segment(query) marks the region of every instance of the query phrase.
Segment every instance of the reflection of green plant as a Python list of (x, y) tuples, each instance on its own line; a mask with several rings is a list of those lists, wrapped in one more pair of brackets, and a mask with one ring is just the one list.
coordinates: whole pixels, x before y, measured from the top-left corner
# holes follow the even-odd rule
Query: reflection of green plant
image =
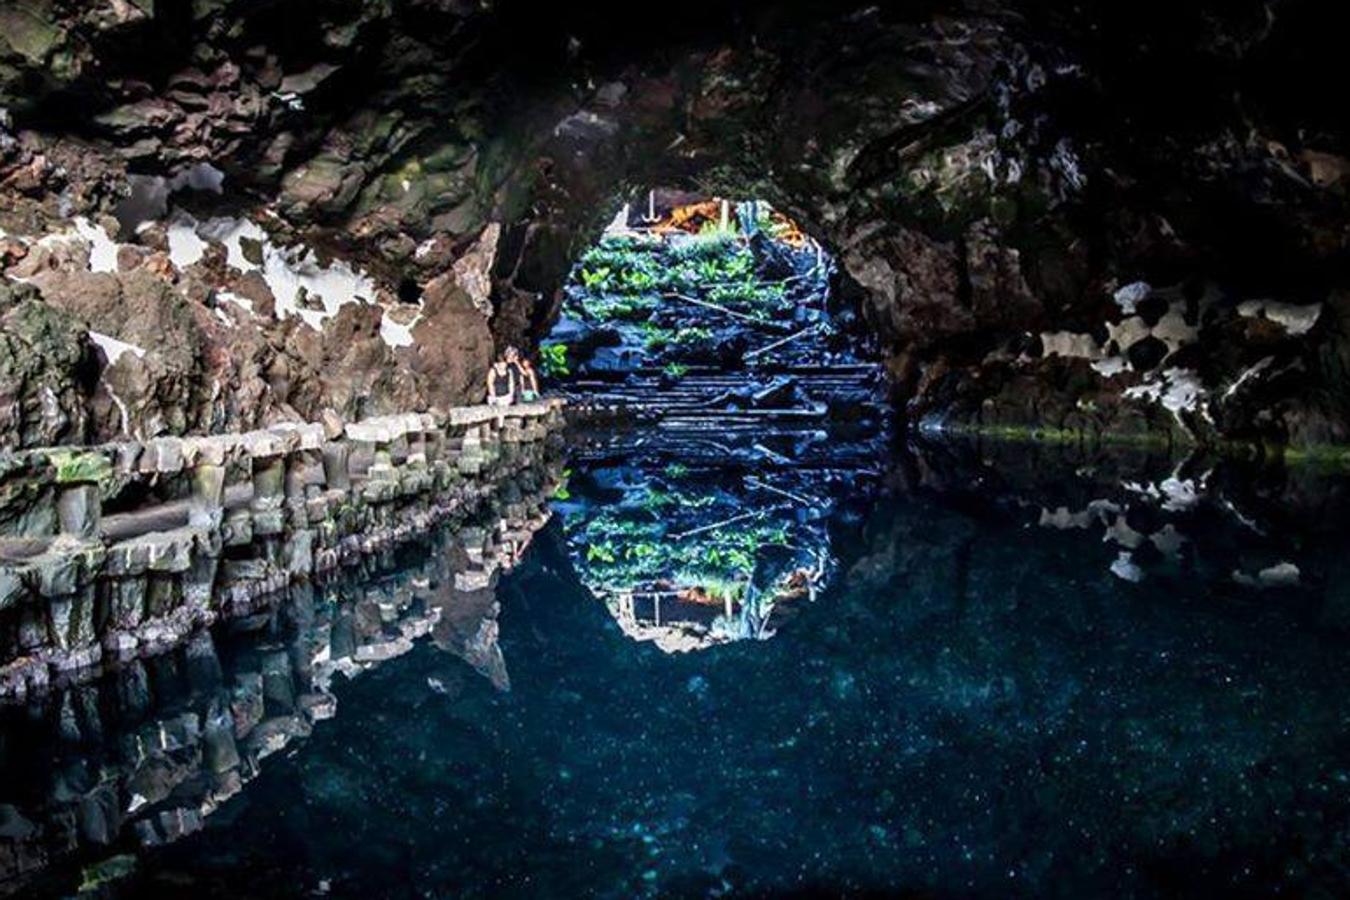
[(655, 556), (659, 553), (659, 549), (656, 544), (649, 542), (640, 542), (629, 545), (625, 550), (625, 558), (638, 560), (650, 558)]
[(582, 305), (588, 318), (604, 321), (612, 319), (625, 320), (640, 320), (648, 316), (656, 304), (655, 299), (649, 296), (634, 296), (621, 299), (599, 298), (587, 298)]
[(561, 501), (565, 501), (571, 499), (571, 494), (569, 488), (569, 484), (572, 473), (572, 469), (564, 469), (560, 477), (559, 482), (552, 495), (552, 499)]
[(746, 588), (746, 584), (744, 580), (728, 579), (708, 576), (704, 576), (699, 579), (704, 592), (710, 598), (716, 601), (724, 601), (729, 599), (735, 602), (743, 598)]
[(678, 479), (683, 477), (688, 474), (688, 467), (680, 463), (671, 463), (666, 466), (664, 472), (667, 478), (674, 479)]
[(605, 563), (614, 563), (617, 559), (614, 546), (611, 542), (606, 542), (599, 544), (592, 544), (587, 548), (586, 557), (589, 562), (599, 561)]

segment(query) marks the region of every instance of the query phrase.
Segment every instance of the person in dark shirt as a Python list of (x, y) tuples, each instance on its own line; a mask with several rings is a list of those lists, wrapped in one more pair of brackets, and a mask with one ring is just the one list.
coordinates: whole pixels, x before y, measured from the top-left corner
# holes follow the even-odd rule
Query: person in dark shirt
[(516, 401), (517, 386), (518, 382), (513, 367), (504, 359), (499, 359), (490, 366), (487, 378), (487, 403), (491, 406), (509, 406)]
[(508, 347), (505, 353), (505, 359), (513, 374), (517, 388), (517, 399), (521, 402), (533, 402), (539, 398), (539, 389), (537, 376), (533, 367), (528, 358), (522, 356), (515, 347)]

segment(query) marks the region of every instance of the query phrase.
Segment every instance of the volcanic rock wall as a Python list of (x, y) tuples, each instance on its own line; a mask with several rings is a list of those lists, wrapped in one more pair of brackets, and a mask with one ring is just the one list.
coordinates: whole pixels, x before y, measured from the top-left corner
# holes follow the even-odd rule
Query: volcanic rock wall
[(1338, 105), (1312, 102), (1337, 54), (1312, 3), (1081, 3), (738, 3), (652, 31), (630, 6), (607, 0), (581, 9), (518, 0), (258, 3), (23, 3), (5, 9), (0, 50), (0, 269), (39, 291), (10, 287), (0, 308), (0, 417), (9, 446), (225, 430), (334, 412), (348, 418), (478, 400), (483, 368), (495, 349), (547, 333), (568, 264), (620, 205), (651, 185), (770, 199), (836, 252), (861, 329), (880, 338), (901, 402), (915, 421), (942, 428), (1216, 444), (1234, 441), (1324, 448), (1347, 441), (1347, 117)]

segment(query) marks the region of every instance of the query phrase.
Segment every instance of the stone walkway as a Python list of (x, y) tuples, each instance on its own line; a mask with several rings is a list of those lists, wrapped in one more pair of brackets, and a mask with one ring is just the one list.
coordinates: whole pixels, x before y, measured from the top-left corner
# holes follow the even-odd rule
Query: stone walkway
[(521, 494), (514, 480), (547, 464), (562, 423), (562, 401), (550, 400), (504, 408), (468, 407), (445, 412), (385, 416), (343, 425), (285, 424), (246, 433), (113, 443), (94, 447), (40, 449), (0, 455), (0, 697), (22, 696), (51, 682), (175, 645), (206, 624), (250, 612), (291, 583), (405, 540), (447, 520), (461, 520), (504, 495)]

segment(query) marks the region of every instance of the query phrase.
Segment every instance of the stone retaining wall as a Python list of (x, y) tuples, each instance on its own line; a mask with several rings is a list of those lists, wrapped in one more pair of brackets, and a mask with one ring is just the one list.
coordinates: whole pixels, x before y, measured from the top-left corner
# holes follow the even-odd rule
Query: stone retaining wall
[(509, 474), (542, 462), (562, 425), (561, 402), (550, 401), (498, 409), (471, 407), (441, 413), (388, 416), (351, 423), (280, 425), (263, 431), (193, 438), (164, 438), (83, 448), (56, 448), (0, 455), (0, 697), (22, 697), (53, 682), (94, 675), (105, 667), (172, 647), (206, 624), (249, 613), (286, 586), (404, 540), (450, 518), (467, 516), (498, 491)]

